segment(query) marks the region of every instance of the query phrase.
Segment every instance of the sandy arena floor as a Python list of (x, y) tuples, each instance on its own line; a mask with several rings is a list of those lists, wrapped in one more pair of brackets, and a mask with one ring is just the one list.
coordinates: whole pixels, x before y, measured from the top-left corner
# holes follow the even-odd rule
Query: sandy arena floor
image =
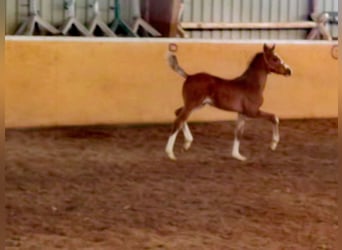
[(335, 249), (338, 225), (337, 208), (337, 120), (280, 121), (281, 140), (277, 151), (273, 152), (269, 149), (271, 126), (263, 121), (248, 121), (240, 151), (249, 158), (245, 164), (230, 158), (234, 127), (234, 122), (222, 122), (199, 124), (190, 124), (195, 140), (189, 152), (181, 152), (183, 138), (180, 133), (176, 146), (177, 162), (168, 161), (163, 150), (172, 125), (161, 125), (133, 127), (95, 127), (28, 130), (6, 130), (6, 187), (7, 233), (6, 249), (41, 250), (57, 249), (144, 250), (150, 249), (195, 250), (207, 249), (248, 250), (320, 250)]

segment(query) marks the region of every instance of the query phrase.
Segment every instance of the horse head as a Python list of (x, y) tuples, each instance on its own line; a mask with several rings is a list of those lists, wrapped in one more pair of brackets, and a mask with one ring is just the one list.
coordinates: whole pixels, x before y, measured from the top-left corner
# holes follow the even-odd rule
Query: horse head
[(292, 70), (291, 69), (280, 57), (276, 52), (275, 54), (275, 44), (274, 44), (270, 47), (266, 44), (264, 44), (263, 49), (264, 55), (264, 59), (268, 69), (270, 72), (286, 76), (290, 76), (292, 74)]

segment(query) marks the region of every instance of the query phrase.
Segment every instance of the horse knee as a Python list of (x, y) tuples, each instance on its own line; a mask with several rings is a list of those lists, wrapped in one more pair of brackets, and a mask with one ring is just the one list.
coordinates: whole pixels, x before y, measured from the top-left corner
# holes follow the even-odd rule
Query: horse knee
[(243, 134), (243, 128), (242, 128), (238, 130), (236, 134), (236, 137), (240, 140), (242, 138)]
[(175, 115), (178, 116), (179, 116), (182, 110), (183, 110), (182, 106), (180, 109), (179, 107), (176, 111), (175, 109)]
[(182, 118), (178, 116), (175, 121), (172, 128), (172, 133), (174, 133), (178, 130), (181, 129), (182, 125), (184, 124), (184, 120), (182, 119), (180, 119)]
[(279, 123), (279, 119), (276, 115), (272, 114), (269, 118), (270, 122), (274, 124), (274, 125), (278, 125)]
[(173, 133), (178, 130), (182, 128), (182, 127), (186, 121), (189, 115), (189, 112), (185, 111), (183, 110), (185, 109), (181, 109), (181, 110), (178, 115), (174, 123), (172, 131)]
[(236, 139), (241, 140), (242, 136), (243, 138), (244, 127), (242, 126), (240, 127), (238, 127), (235, 131), (235, 138), (238, 138)]
[(244, 119), (240, 119), (242, 118), (240, 117), (239, 116), (235, 130), (235, 138), (239, 140), (240, 140), (243, 135), (245, 123), (245, 120)]
[(273, 120), (274, 120), (274, 124), (278, 125), (279, 123), (279, 119), (275, 114)]

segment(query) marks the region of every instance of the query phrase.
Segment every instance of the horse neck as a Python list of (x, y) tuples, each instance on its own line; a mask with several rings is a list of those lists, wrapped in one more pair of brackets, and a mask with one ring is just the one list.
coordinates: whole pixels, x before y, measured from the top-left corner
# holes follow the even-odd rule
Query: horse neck
[(267, 78), (269, 72), (262, 53), (259, 53), (254, 57), (249, 66), (243, 74), (242, 77), (248, 85), (262, 92), (264, 90)]

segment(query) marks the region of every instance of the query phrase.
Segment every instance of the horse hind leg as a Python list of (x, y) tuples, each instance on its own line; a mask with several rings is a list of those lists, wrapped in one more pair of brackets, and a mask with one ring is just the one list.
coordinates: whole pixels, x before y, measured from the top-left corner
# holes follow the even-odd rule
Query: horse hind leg
[[(189, 150), (193, 141), (193, 137), (191, 133), (190, 129), (187, 122), (185, 121), (182, 127), (182, 131), (184, 136), (185, 141), (183, 147), (185, 151)], [(182, 111), (183, 109), (183, 107), (180, 108), (179, 108), (175, 111), (175, 115), (178, 117)]]
[(183, 107), (178, 108), (176, 111), (175, 109), (175, 114), (177, 118), (179, 116), (183, 109)]
[[(182, 108), (179, 112), (177, 117), (173, 125), (172, 131), (170, 136), (169, 137), (165, 150), (166, 153), (171, 160), (176, 160), (176, 158), (174, 152), (174, 145), (176, 141), (176, 139), (180, 129), (183, 129), (183, 131), (187, 131), (183, 133), (186, 134), (187, 134), (188, 139), (191, 139), (189, 135), (191, 135), (192, 136), (189, 129), (189, 131), (184, 130), (184, 126), (188, 117), (189, 117), (191, 110), (188, 110), (184, 108)], [(187, 124), (185, 127), (187, 128)]]
[(243, 134), (245, 124), (245, 120), (244, 117), (240, 114), (238, 114), (238, 117), (235, 130), (234, 136), (234, 140), (232, 150), (232, 157), (236, 159), (241, 161), (245, 161), (247, 158), (244, 156), (240, 154), (240, 140)]
[(166, 153), (171, 160), (176, 160), (176, 158), (174, 154), (174, 151), (173, 150), (174, 146), (179, 130), (177, 130), (174, 132), (169, 136), (165, 150)]
[(188, 125), (187, 122), (184, 122), (184, 124), (182, 128), (183, 133), (184, 135), (185, 141), (183, 147), (185, 150), (189, 150), (193, 141), (193, 137), (190, 130)]

